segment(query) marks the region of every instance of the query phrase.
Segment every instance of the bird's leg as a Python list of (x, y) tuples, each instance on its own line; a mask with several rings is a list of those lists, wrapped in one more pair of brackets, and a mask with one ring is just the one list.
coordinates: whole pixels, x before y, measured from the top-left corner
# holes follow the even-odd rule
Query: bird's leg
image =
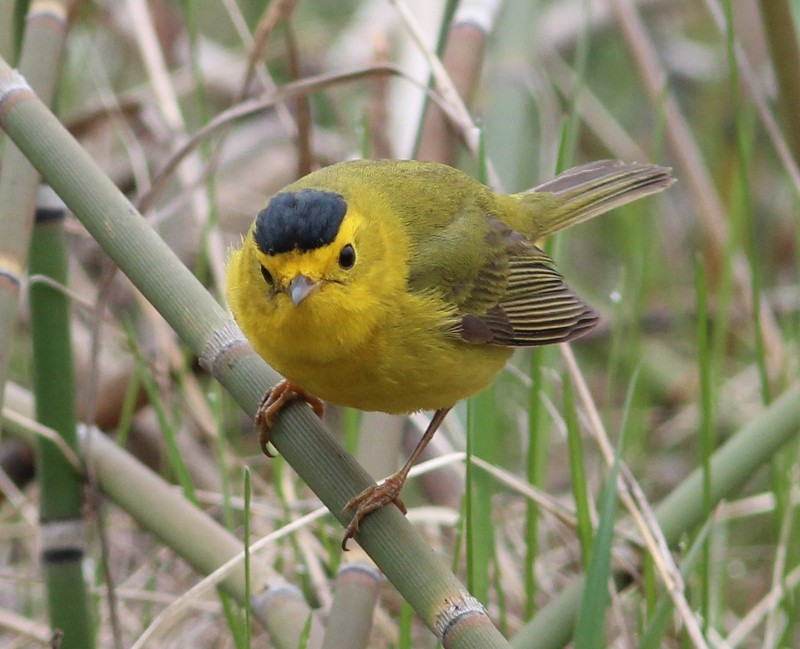
[(259, 435), (259, 440), (262, 450), (267, 457), (275, 457), (267, 448), (270, 436), (269, 432), (274, 422), (275, 416), (288, 402), (296, 398), (304, 401), (311, 406), (317, 416), (322, 418), (324, 409), (323, 402), (317, 397), (287, 379), (283, 379), (267, 391), (261, 401), (255, 419)]
[(436, 410), (431, 421), (422, 437), (401, 469), (385, 479), (382, 483), (370, 486), (350, 500), (344, 508), (354, 510), (354, 515), (346, 529), (342, 544), (343, 550), (347, 550), (347, 541), (358, 532), (360, 522), (367, 515), (393, 501), (404, 515), (408, 511), (399, 496), (410, 470), (439, 427), (450, 408)]

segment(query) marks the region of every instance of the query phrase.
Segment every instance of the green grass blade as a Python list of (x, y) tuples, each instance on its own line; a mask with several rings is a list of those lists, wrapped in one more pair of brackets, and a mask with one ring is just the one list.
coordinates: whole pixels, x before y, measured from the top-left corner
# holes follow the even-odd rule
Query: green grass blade
[(586, 582), (576, 623), (574, 645), (575, 649), (597, 649), (605, 644), (605, 613), (610, 599), (609, 586), (611, 575), (611, 554), (617, 503), (616, 485), (619, 472), (619, 459), (617, 458), (610, 472), (600, 503), (600, 517), (597, 532), (595, 536), (586, 576)]
[[(245, 583), (245, 599), (248, 603), (252, 600), (251, 561), (250, 547), (251, 541), (250, 517), (251, 497), (251, 478), (249, 466), (244, 468), (244, 513), (243, 535), (244, 557)], [(252, 630), (251, 613), (251, 607), (248, 605), (244, 607), (245, 613), (245, 649), (249, 649), (252, 645), (251, 628)]]
[[(528, 446), (526, 458), (526, 472), (528, 482), (535, 487), (543, 489), (547, 479), (548, 453), (550, 442), (549, 428), (545, 425), (546, 419), (542, 392), (544, 388), (542, 376), (542, 362), (548, 352), (543, 348), (539, 347), (531, 350), (530, 370), (531, 386), (529, 394), (528, 425)], [(526, 518), (525, 529), (526, 549), (524, 562), (525, 598), (525, 615), (528, 619), (534, 614), (537, 588), (535, 565), (539, 552), (539, 507), (529, 500), (526, 504)]]
[(484, 472), (474, 470), (470, 457), (478, 457), (490, 463), (496, 460), (496, 449), (495, 432), (497, 428), (497, 412), (494, 390), (490, 388), (468, 400), (466, 503), (466, 529), (467, 585), (470, 592), (485, 605), (488, 601), (490, 582), (490, 568), (494, 551), (494, 527), (492, 519), (492, 496), (495, 490), (495, 484), (491, 477)]
[(591, 506), (589, 498), (580, 429), (572, 385), (569, 375), (565, 372), (562, 376), (564, 413), (566, 427), (573, 496), (575, 503), (578, 528), (577, 532), (581, 548), (581, 555), (584, 567), (589, 566), (593, 542), (593, 528), (591, 514)]
[(617, 483), (619, 475), (621, 454), (624, 447), (625, 434), (639, 372), (637, 367), (631, 379), (623, 410), (623, 420), (612, 466), (600, 500), (600, 517), (591, 552), (581, 604), (577, 614), (575, 630), (575, 649), (594, 649), (605, 644), (605, 613), (610, 597), (609, 590), (612, 584), (611, 557), (617, 506)]
[[(712, 381), (711, 374), (711, 354), (708, 329), (708, 309), (705, 270), (699, 260), (695, 262), (695, 285), (697, 304), (697, 328), (700, 387), (700, 428), (699, 432), (700, 462), (703, 473), (703, 504), (706, 520), (712, 515), (713, 502), (711, 488), (712, 483), (711, 466), (711, 459), (715, 446)], [(702, 559), (700, 571), (700, 594), (703, 631), (706, 632), (711, 620), (711, 596), (712, 550), (711, 539), (707, 538), (702, 547)]]

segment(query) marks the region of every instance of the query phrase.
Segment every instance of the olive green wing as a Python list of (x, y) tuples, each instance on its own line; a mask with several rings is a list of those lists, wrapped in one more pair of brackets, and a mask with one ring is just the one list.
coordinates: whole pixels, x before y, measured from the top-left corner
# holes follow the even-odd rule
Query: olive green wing
[(534, 346), (568, 341), (585, 333), (596, 324), (599, 315), (572, 291), (555, 268), (553, 261), (530, 241), (497, 219), (483, 214), (466, 214), (458, 217), (438, 235), (419, 247), (410, 262), (409, 286), (413, 290), (440, 290), (445, 301), (454, 307), (455, 312), (447, 333), (468, 343), (504, 346)]

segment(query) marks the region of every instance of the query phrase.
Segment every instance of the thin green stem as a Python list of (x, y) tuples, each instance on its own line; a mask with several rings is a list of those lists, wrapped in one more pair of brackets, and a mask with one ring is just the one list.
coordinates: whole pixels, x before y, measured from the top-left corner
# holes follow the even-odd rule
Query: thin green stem
[(588, 567), (592, 551), (594, 531), (592, 522), (591, 509), (586, 478), (586, 470), (576, 407), (574, 400), (572, 384), (568, 374), (564, 373), (562, 377), (564, 410), (572, 483), (573, 498), (575, 502), (578, 527), (577, 532), (581, 548), (581, 556), (584, 567)]
[(748, 161), (750, 157), (744, 112), (740, 102), (741, 95), (739, 77), (739, 70), (736, 59), (735, 47), (736, 43), (731, 4), (731, 0), (724, 0), (724, 6), (726, 25), (726, 38), (727, 56), (736, 127), (737, 160), (739, 173), (739, 185), (741, 193), (740, 210), (746, 231), (745, 240), (746, 252), (750, 268), (750, 295), (756, 359), (761, 385), (761, 394), (764, 404), (771, 400), (769, 376), (766, 363), (766, 357), (761, 312), (762, 308), (761, 297), (761, 265), (758, 247), (758, 231), (750, 191)]
[[(713, 424), (713, 400), (710, 359), (711, 361), (708, 327), (708, 315), (707, 292), (704, 269), (698, 259), (695, 268), (695, 283), (697, 299), (697, 329), (700, 387), (700, 428), (699, 432), (700, 452), (700, 465), (703, 471), (703, 504), (705, 516), (709, 518), (712, 513), (713, 504), (712, 491), (711, 456), (716, 445)], [(701, 576), (701, 608), (704, 633), (706, 632), (711, 619), (711, 573), (712, 569), (711, 538), (707, 537), (702, 549)]]

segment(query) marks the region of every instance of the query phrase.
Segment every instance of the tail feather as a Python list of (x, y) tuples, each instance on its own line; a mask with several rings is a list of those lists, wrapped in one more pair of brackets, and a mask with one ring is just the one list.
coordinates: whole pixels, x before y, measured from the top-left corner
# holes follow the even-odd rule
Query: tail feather
[(556, 208), (537, 214), (537, 226), (536, 239), (543, 238), (570, 226), (589, 219), (637, 199), (660, 191), (670, 186), (674, 181), (669, 168), (646, 163), (626, 163), (615, 160), (603, 160), (575, 167), (546, 182), (518, 195), (522, 202), (531, 201), (535, 209), (536, 202), (541, 200), (541, 193), (549, 193), (555, 198)]

